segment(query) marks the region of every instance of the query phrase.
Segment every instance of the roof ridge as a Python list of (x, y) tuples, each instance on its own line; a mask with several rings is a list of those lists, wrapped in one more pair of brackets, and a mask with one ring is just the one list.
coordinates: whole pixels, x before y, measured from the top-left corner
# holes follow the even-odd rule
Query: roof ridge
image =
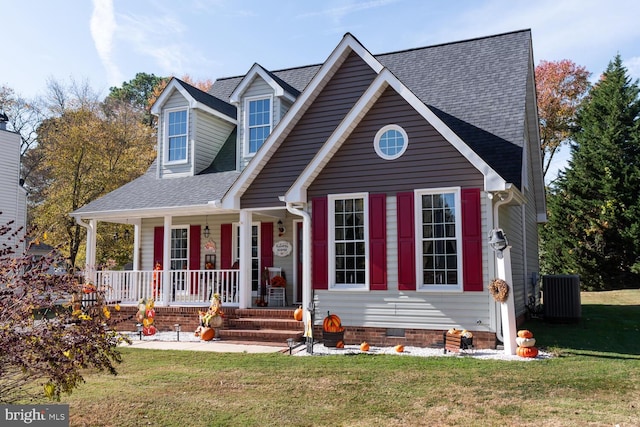
[(382, 53), (374, 54), (374, 57), (376, 57), (396, 54), (419, 50), (452, 45), (466, 43), (479, 40), (483, 40), (501, 37), (508, 35), (526, 32), (531, 32), (531, 29), (522, 29), (520, 30), (511, 31), (498, 34), (476, 37), (449, 42), (439, 43), (431, 45), (417, 47)]

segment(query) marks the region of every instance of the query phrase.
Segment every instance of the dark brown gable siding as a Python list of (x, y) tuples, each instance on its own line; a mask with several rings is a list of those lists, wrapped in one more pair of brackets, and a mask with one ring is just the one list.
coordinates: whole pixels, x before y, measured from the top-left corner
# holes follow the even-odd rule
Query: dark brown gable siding
[[(476, 169), (399, 95), (392, 88), (387, 88), (383, 94), (308, 189), (308, 199), (332, 193), (365, 192), (383, 192), (389, 194), (421, 188), (430, 188), (452, 186), (484, 188), (484, 180), (482, 174)], [(379, 128), (389, 124), (396, 124), (404, 128), (409, 138), (409, 147), (399, 159), (389, 161), (381, 159), (375, 152), (373, 144), (374, 138)]]
[(284, 194), (303, 170), (376, 76), (375, 72), (357, 55), (352, 52), (306, 112), (241, 198), (241, 208), (281, 206), (278, 197)]

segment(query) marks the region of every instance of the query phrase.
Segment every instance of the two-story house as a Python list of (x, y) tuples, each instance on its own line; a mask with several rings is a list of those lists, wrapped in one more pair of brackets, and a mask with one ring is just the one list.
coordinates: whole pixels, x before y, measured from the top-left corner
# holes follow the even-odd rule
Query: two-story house
[[(3, 154), (0, 158), (0, 213), (0, 224), (4, 225), (12, 221), (10, 233), (0, 236), (0, 249), (5, 245), (12, 247), (15, 252), (19, 254), (25, 249), (23, 238), (26, 224), (26, 191), (22, 185), (20, 177), (20, 159), (21, 139), (18, 133), (7, 130), (7, 118), (4, 113), (0, 113), (0, 149)], [(22, 230), (15, 235), (16, 230)]]
[(158, 119), (158, 158), (145, 175), (72, 213), (87, 229), (87, 266), (95, 265), (96, 229), (98, 220), (134, 225), (134, 267), (132, 272), (99, 272), (95, 279), (110, 286), (111, 299), (133, 304), (141, 297), (155, 296), (160, 307), (205, 306), (212, 292), (220, 292), (225, 307), (252, 308), (261, 301), (265, 267), (276, 267), (286, 276), (286, 303), (316, 309), (316, 326), (328, 310), (340, 315), (348, 336), (381, 344), (389, 337), (403, 337), (408, 344), (429, 345), (450, 326), (473, 331), (479, 345), (492, 346), (501, 337), (500, 309), (486, 288), (497, 273), (496, 258), (488, 243), (489, 232), (499, 227), (507, 234), (511, 248), (512, 285), (516, 316), (524, 317), (528, 295), (533, 291), (538, 271), (537, 223), (545, 220), (545, 203), (538, 130), (531, 32), (521, 31), (373, 56), (353, 35), (347, 33), (322, 64), (272, 71), (255, 63), (244, 76), (217, 79), (208, 94), (173, 78), (152, 108)]

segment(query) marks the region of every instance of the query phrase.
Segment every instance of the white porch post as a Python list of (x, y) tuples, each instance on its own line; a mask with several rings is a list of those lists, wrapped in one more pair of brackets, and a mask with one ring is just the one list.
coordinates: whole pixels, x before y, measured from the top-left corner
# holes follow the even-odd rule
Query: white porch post
[(162, 279), (163, 299), (162, 303), (166, 306), (170, 305), (171, 293), (170, 268), (171, 252), (171, 237), (172, 217), (169, 215), (164, 216), (164, 225), (163, 248)]
[(252, 244), (251, 240), (252, 232), (252, 211), (242, 210), (240, 212), (240, 232), (239, 241), (240, 251), (239, 274), (239, 288), (240, 292), (239, 303), (239, 308), (247, 308), (251, 306), (251, 296), (252, 292), (251, 279), (251, 254)]
[(85, 281), (91, 281), (95, 280), (96, 265), (97, 225), (97, 220), (93, 219), (88, 222), (86, 229), (87, 231), (87, 236), (85, 258)]
[(497, 273), (498, 277), (506, 282), (509, 286), (509, 290), (506, 301), (500, 304), (501, 308), (501, 314), (503, 335), (504, 351), (506, 355), (515, 355), (517, 346), (516, 339), (517, 330), (515, 314), (515, 307), (513, 287), (513, 280), (511, 266), (510, 248), (508, 245), (503, 251), (496, 252), (497, 258)]
[(134, 237), (133, 244), (133, 271), (140, 271), (140, 254), (141, 232), (141, 222), (139, 218), (133, 222), (134, 228), (133, 239)]

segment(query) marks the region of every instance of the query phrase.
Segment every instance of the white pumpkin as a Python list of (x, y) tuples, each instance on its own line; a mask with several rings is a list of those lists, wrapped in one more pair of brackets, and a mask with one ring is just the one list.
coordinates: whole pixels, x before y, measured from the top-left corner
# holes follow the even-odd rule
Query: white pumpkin
[(516, 343), (517, 343), (519, 347), (531, 347), (535, 346), (536, 340), (535, 338), (525, 338), (517, 337), (516, 339)]

